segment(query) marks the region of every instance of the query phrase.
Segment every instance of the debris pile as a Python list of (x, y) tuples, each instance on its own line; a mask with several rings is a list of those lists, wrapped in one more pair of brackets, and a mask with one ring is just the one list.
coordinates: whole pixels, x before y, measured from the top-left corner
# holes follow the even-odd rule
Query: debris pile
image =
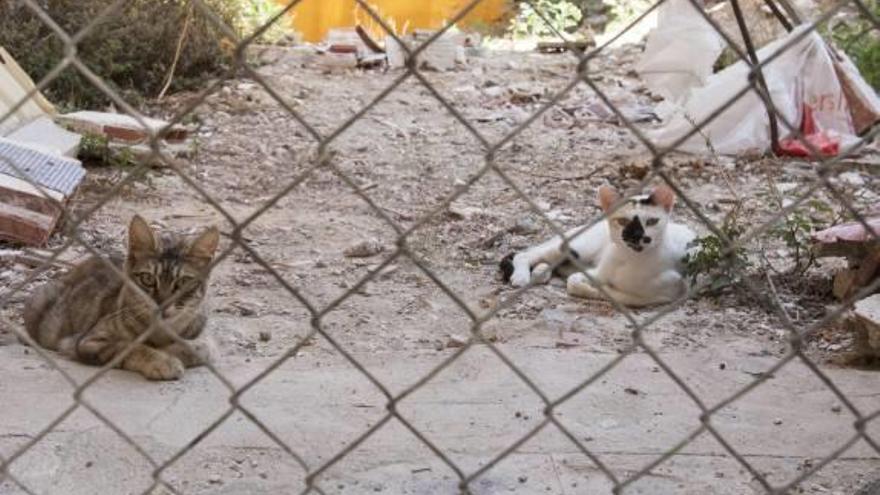
[(838, 299), (846, 299), (856, 294), (858, 290), (869, 285), (880, 276), (880, 241), (877, 240), (880, 235), (880, 217), (870, 217), (865, 219), (867, 225), (871, 227), (873, 234), (867, 230), (861, 222), (852, 222), (831, 227), (813, 234), (812, 239), (814, 252), (817, 257), (845, 257), (849, 265), (834, 276), (833, 293)]
[[(375, 40), (361, 27), (354, 28), (339, 28), (330, 30), (323, 44), (316, 46), (316, 50), (319, 54), (318, 63), (327, 70), (344, 69), (402, 68), (406, 66), (408, 54), (406, 50), (397, 39), (401, 40), (412, 51), (436, 34), (436, 31), (419, 29), (397, 37), (387, 36), (384, 45)], [(481, 42), (476, 34), (467, 34), (455, 31), (447, 31), (417, 55), (419, 69), (446, 71), (466, 64), (468, 52), (473, 53)]]
[[(85, 171), (78, 160), (42, 151), (4, 138), (0, 138), (0, 239), (32, 245), (44, 245), (61, 218), (63, 207), (85, 175)], [(25, 173), (36, 186), (20, 177)]]
[(148, 145), (150, 133), (162, 133), (164, 146), (173, 156), (190, 149), (186, 143), (187, 130), (177, 127), (167, 129), (168, 123), (144, 117), (143, 124), (129, 115), (88, 111), (59, 115), (54, 106), (37, 89), (34, 83), (8, 52), (0, 46), (0, 155), (0, 240), (34, 246), (44, 246), (61, 219), (64, 207), (76, 191), (87, 173), (77, 158), (83, 135), (98, 135), (106, 140), (111, 150), (124, 149), (133, 160), (143, 160), (154, 155)]
[(141, 116), (140, 120), (125, 114), (88, 111), (80, 111), (57, 116), (55, 120), (69, 130), (84, 135), (100, 136), (106, 140), (111, 151), (117, 153), (123, 153), (136, 162), (158, 167), (163, 165), (162, 159), (154, 153), (150, 143), (151, 135), (159, 136), (158, 141), (162, 151), (167, 157), (184, 157), (191, 149), (188, 130), (180, 126), (170, 126), (166, 121)]
[(56, 125), (53, 121), (56, 112), (52, 104), (37, 91), (33, 82), (15, 61), (9, 53), (0, 47), (0, 118), (0, 176), (0, 240), (33, 245), (44, 245), (61, 218), (63, 206), (86, 174), (80, 162), (73, 158), (78, 152), (80, 137)]
[(853, 323), (855, 331), (855, 350), (861, 357), (872, 358), (876, 358), (880, 357), (880, 294), (876, 294), (856, 303), (854, 310)]
[[(658, 26), (648, 39), (644, 55), (637, 69), (651, 91), (668, 100), (662, 115), (667, 124), (650, 134), (656, 144), (670, 145), (688, 137), (677, 149), (694, 153), (739, 155), (754, 152), (773, 151), (780, 155), (812, 157), (811, 146), (824, 155), (835, 155), (856, 142), (856, 138), (880, 120), (880, 99), (847, 56), (805, 25), (799, 26), (756, 51), (755, 57), (763, 64), (761, 72), (775, 111), (782, 117), (778, 125), (780, 142), (773, 142), (770, 119), (764, 102), (756, 91), (740, 92), (749, 87), (751, 65), (742, 60), (714, 74), (712, 68), (724, 47), (724, 40), (688, 0), (671, 0), (660, 7)], [(805, 136), (800, 140), (782, 122), (789, 122)], [(707, 123), (697, 132), (693, 132), (696, 123)], [(731, 103), (716, 116), (715, 111)]]

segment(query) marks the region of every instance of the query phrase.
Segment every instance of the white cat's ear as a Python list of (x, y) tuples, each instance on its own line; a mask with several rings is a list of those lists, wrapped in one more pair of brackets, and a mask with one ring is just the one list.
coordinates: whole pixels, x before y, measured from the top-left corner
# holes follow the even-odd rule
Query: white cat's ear
[(675, 192), (666, 184), (661, 184), (654, 189), (651, 196), (652, 202), (657, 205), (662, 207), (667, 211), (672, 211), (676, 198)]
[(206, 230), (193, 241), (187, 252), (188, 256), (204, 260), (210, 261), (214, 255), (219, 243), (219, 230), (213, 226)]
[(606, 185), (601, 185), (598, 190), (598, 202), (603, 211), (608, 211), (619, 199), (619, 194), (613, 187)]
[(134, 215), (130, 223), (128, 245), (130, 254), (148, 254), (155, 253), (157, 249), (157, 243), (152, 229), (146, 221), (140, 215)]

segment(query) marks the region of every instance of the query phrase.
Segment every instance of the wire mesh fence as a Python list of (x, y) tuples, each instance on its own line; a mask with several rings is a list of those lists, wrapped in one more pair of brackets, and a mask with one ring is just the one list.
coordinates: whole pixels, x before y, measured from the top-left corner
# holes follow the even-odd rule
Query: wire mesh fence
[[(788, 493), (863, 440), (880, 455), (880, 445), (868, 432), (868, 424), (880, 414), (880, 410), (861, 410), (805, 352), (805, 339), (842, 315), (854, 301), (877, 290), (880, 280), (871, 283), (806, 328), (795, 322), (777, 296), (741, 273), (745, 288), (772, 307), (788, 334), (789, 351), (755, 380), (716, 403), (708, 403), (645, 338), (647, 328), (683, 306), (700, 288), (647, 318), (608, 297), (631, 327), (631, 340), (617, 356), (563, 395), (550, 395), (496, 343), (484, 334), (485, 325), (531, 287), (520, 289), (496, 308), (478, 313), (467, 302), (469, 295), (456, 293), (410, 245), (411, 238), (486, 175), (496, 176), (564, 241), (565, 253), (572, 237), (531, 198), (497, 159), (499, 153), (555, 106), (576, 86), (587, 85), (615, 114), (618, 120), (651, 154), (651, 170), (641, 181), (643, 187), (659, 180), (668, 185), (704, 227), (722, 241), (725, 253), (732, 254), (824, 190), (871, 232), (864, 216), (835, 185), (831, 177), (845, 169), (845, 160), (875, 138), (876, 128), (833, 158), (824, 157), (803, 135), (800, 128), (774, 107), (760, 70), (844, 8), (856, 8), (875, 30), (880, 24), (863, 0), (844, 0), (829, 8), (794, 40), (760, 62), (751, 56), (694, 0), (693, 5), (751, 69), (734, 99), (720, 103), (714, 112), (671, 146), (659, 147), (606, 95), (591, 67), (616, 39), (582, 52), (562, 33), (556, 32), (578, 64), (562, 89), (498, 141), (488, 138), (421, 71), (418, 58), (448, 30), (477, 6), (481, 0), (471, 0), (446, 26), (418, 46), (409, 46), (367, 0), (357, 0), (358, 7), (405, 49), (408, 63), (390, 85), (330, 132), (321, 132), (248, 63), (247, 50), (272, 24), (280, 22), (303, 1), (292, 1), (260, 30), (241, 40), (202, 0), (191, 0), (195, 9), (218, 27), (235, 45), (236, 67), (176, 112), (167, 129), (183, 121), (228, 79), (240, 74), (256, 83), (303, 128), (318, 150), (303, 172), (241, 222), (189, 174), (186, 166), (166, 154), (161, 145), (162, 132), (152, 132), (140, 113), (79, 59), (76, 46), (104, 20), (117, 14), (129, 1), (118, 0), (77, 33), (66, 33), (52, 20), (52, 12), (35, 0), (21, 0), (66, 44), (67, 57), (0, 121), (4, 121), (65, 70), (76, 70), (124, 112), (138, 119), (148, 133), (153, 154), (232, 226), (227, 236), (231, 242), (213, 261), (214, 266), (231, 256), (235, 249), (242, 249), (311, 315), (309, 334), (246, 384), (236, 385), (211, 363), (206, 366), (228, 391), (228, 408), (193, 440), (160, 462), (89, 400), (85, 392), (124, 359), (126, 354), (165, 326), (161, 311), (175, 302), (173, 298), (156, 307), (150, 329), (138, 337), (128, 348), (82, 382), (57, 365), (58, 356), (39, 348), (20, 326), (5, 320), (4, 325), (30, 345), (43, 361), (68, 382), (73, 400), (63, 413), (0, 461), (0, 480), (9, 482), (25, 493), (37, 493), (15, 475), (11, 467), (79, 409), (87, 409), (150, 463), (152, 484), (142, 493), (187, 492), (165, 480), (166, 471), (235, 413), (243, 415), (304, 470), (304, 493), (329, 493), (322, 483), (327, 472), (393, 421), (400, 424), (455, 474), (461, 493), (471, 493), (476, 481), (544, 430), (557, 430), (611, 482), (614, 493), (620, 493), (677, 455), (702, 434), (712, 436), (766, 493)], [(480, 143), (482, 166), (427, 214), (404, 228), (334, 160), (333, 148), (343, 134), (408, 80), (414, 80)], [(813, 179), (800, 190), (798, 196), (765, 221), (733, 240), (690, 199), (685, 189), (668, 173), (667, 160), (676, 149), (747, 94), (758, 94), (783, 135), (793, 135), (816, 156)], [(320, 171), (330, 171), (371, 207), (371, 211), (396, 233), (396, 247), (390, 255), (328, 304), (319, 305), (275, 269), (243, 235), (245, 230), (296, 188)], [(399, 259), (408, 259), (470, 319), (467, 341), (426, 374), (397, 394), (326, 329), (326, 318)], [(465, 469), (421, 430), (416, 421), (401, 413), (398, 406), (478, 344), (493, 353), (543, 404), (543, 417), (536, 425), (476, 470)], [(309, 459), (273, 431), (259, 416), (239, 399), (294, 357), (312, 339), (323, 339), (384, 396), (386, 412), (382, 418), (328, 459)], [(854, 417), (850, 436), (839, 441), (827, 456), (812, 463), (783, 485), (774, 485), (713, 423), (713, 416), (767, 382), (773, 374), (796, 361), (809, 369)], [(559, 414), (560, 407), (605, 377), (633, 353), (644, 353), (698, 408), (691, 433), (638, 470), (623, 476), (576, 434)], [(102, 259), (133, 290), (142, 290), (80, 235), (80, 227), (113, 199), (142, 172), (140, 165), (107, 192), (100, 201), (76, 213), (68, 212), (66, 240), (43, 266), (3, 292), (0, 300), (4, 306), (70, 248), (77, 246)], [(11, 162), (7, 163), (60, 208), (66, 207)], [(660, 0), (620, 31), (622, 36), (662, 4)], [(566, 260), (588, 273), (581, 261), (569, 255)], [(595, 217), (588, 226), (605, 220), (605, 215)], [(743, 267), (731, 263), (726, 269), (741, 271)], [(533, 9), (544, 18), (539, 5)], [(189, 341), (176, 337), (185, 346)]]

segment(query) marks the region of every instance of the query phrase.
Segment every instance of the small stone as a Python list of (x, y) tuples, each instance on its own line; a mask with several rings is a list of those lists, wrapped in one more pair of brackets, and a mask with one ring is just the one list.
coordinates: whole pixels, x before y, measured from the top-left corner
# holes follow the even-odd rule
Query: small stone
[(264, 479), (268, 479), (268, 473), (264, 472), (260, 472), (259, 475), (260, 478)]
[(468, 341), (466, 337), (459, 335), (450, 335), (446, 343), (446, 348), (460, 348), (465, 346)]
[(625, 393), (632, 395), (639, 395), (639, 391), (637, 389), (629, 387), (628, 387), (624, 389)]
[(388, 278), (392, 275), (399, 269), (399, 265), (389, 265), (382, 269), (378, 275), (379, 279), (384, 279)]
[(612, 419), (605, 419), (600, 422), (598, 425), (604, 429), (609, 430), (614, 428), (618, 426), (618, 422)]
[(211, 484), (220, 484), (223, 482), (218, 474), (213, 474), (209, 477), (208, 482)]
[(773, 422), (774, 425), (781, 425), (783, 424), (783, 420), (780, 418), (775, 418)]
[(369, 240), (365, 240), (349, 247), (343, 252), (344, 256), (352, 258), (362, 258), (374, 256), (384, 251), (384, 247), (376, 239), (371, 239)]
[(841, 173), (838, 177), (842, 182), (851, 186), (857, 187), (861, 187), (865, 185), (865, 181), (863, 177), (857, 172), (849, 171), (851, 172), (847, 172)]
[(528, 477), (524, 475), (522, 475), (518, 477), (518, 481), (521, 483), (525, 483), (528, 481)]
[(262, 342), (268, 342), (271, 340), (272, 336), (271, 332), (268, 330), (263, 330), (259, 332), (259, 340)]
[(240, 315), (244, 317), (254, 316), (257, 314), (257, 310), (255, 306), (249, 303), (242, 302), (238, 302), (233, 304), (238, 310)]
[(830, 344), (827, 349), (830, 351), (835, 352), (839, 351), (844, 347), (840, 344)]
[(512, 228), (511, 226), (510, 232), (515, 234), (528, 235), (537, 233), (540, 231), (540, 227), (537, 222), (528, 217), (526, 217), (517, 221), (517, 222)]
[(831, 411), (835, 413), (839, 413), (842, 412), (842, 407), (839, 405), (834, 405), (831, 407)]
[(448, 208), (448, 214), (453, 218), (459, 220), (468, 220), (480, 214), (484, 213), (484, 209), (479, 207), (467, 206), (455, 204), (451, 204)]

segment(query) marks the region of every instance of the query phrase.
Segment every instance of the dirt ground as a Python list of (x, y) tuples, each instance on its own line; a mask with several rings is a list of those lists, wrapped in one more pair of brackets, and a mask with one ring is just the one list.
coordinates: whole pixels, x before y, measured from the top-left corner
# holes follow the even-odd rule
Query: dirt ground
[[(327, 168), (315, 170), (242, 232), (249, 245), (316, 309), (334, 308), (321, 319), (323, 328), (392, 394), (398, 394), (455, 353), (473, 324), (468, 314), (430, 278), (434, 276), (477, 316), (495, 312), (482, 330), (555, 400), (613, 358), (631, 342), (629, 321), (607, 303), (570, 299), (559, 281), (518, 294), (500, 282), (496, 268), (500, 257), (548, 237), (553, 231), (494, 171), (483, 175), (447, 209), (434, 210), (484, 168), (486, 149), (417, 79), (411, 77), (328, 144), (332, 162), (354, 182), (350, 185)], [(565, 229), (595, 218), (595, 189), (605, 181), (623, 188), (636, 186), (650, 171), (650, 157), (629, 129), (583, 110), (596, 102), (594, 90), (581, 83), (552, 109), (494, 154), (494, 162), (551, 219)], [(227, 82), (184, 122), (196, 129), (198, 152), (182, 169), (233, 218), (242, 222), (314, 165), (317, 142), (252, 79)], [(760, 275), (757, 294), (736, 290), (691, 300), (648, 326), (644, 341), (712, 407), (760, 374), (788, 351), (787, 332), (777, 316), (760, 303), (768, 288)], [(387, 399), (324, 338), (316, 338), (255, 388), (255, 409), (316, 467), (381, 419)], [(578, 435), (625, 479), (699, 427), (699, 408), (642, 350), (563, 407)], [(782, 485), (845, 442), (855, 432), (841, 403), (805, 365), (795, 360), (760, 388), (718, 413), (720, 430), (777, 485)], [(469, 475), (527, 432), (542, 416), (543, 403), (481, 345), (414, 395), (411, 415)], [(305, 338), (311, 328), (311, 313), (242, 248), (237, 248), (214, 270), (210, 330), (222, 348), (217, 367), (237, 386), (246, 382)], [(423, 74), (490, 144), (498, 142), (566, 86), (577, 62), (570, 56), (487, 52), (455, 71)], [(663, 167), (698, 209), (718, 223), (735, 207), (746, 229), (758, 227), (778, 209), (773, 202), (793, 199), (815, 176), (815, 164), (773, 159), (673, 156)], [(388, 87), (402, 73), (332, 69), (309, 50), (272, 48), (257, 54), (260, 75), (311, 125), (326, 137)], [(178, 384), (151, 385), (113, 371), (95, 385), (111, 414), (168, 458), (172, 445), (185, 445), (208, 421), (169, 433), (195, 419), (169, 417), (215, 405), (214, 418), (223, 410), (228, 392), (204, 370), (193, 370)], [(169, 483), (187, 493), (270, 493), (302, 485), (302, 473), (276, 445), (254, 446), (248, 438), (260, 432), (236, 412), (217, 446), (208, 436), (195, 461), (189, 455), (169, 471)], [(100, 251), (120, 249), (129, 217), (136, 212), (169, 229), (188, 230), (216, 223), (228, 234), (234, 227), (172, 170), (153, 170), (97, 210), (81, 227), (81, 235)], [(396, 422), (366, 451), (385, 455), (348, 458), (319, 478), (326, 493), (452, 493), (458, 479)], [(611, 485), (559, 432), (538, 436), (470, 486), (477, 493), (600, 493)], [(10, 328), (0, 328), (0, 348), (13, 380), (0, 385), (4, 416), (0, 452), (8, 456), (70, 403), (69, 390), (47, 365), (17, 342)], [(761, 486), (707, 433), (633, 487), (633, 493), (761, 493)], [(779, 270), (771, 276), (794, 325), (804, 330), (838, 305), (829, 293), (833, 260), (798, 276), (785, 275), (793, 260), (781, 241), (763, 232), (750, 256)], [(11, 469), (46, 493), (75, 493), (76, 467), (65, 475), (52, 470), (67, 463), (57, 451), (98, 452), (105, 443), (122, 442), (104, 427), (93, 435), (72, 435), (98, 428), (93, 417), (60, 428), (35, 447), (53, 468), (24, 455)], [(832, 324), (810, 338), (807, 354), (868, 413), (880, 409), (874, 372), (839, 366), (835, 360), (849, 352), (852, 340), (843, 325)], [(612, 50), (593, 63), (596, 85), (635, 116), (656, 105), (632, 71), (635, 49)], [(848, 493), (880, 473), (880, 455), (862, 442), (798, 488), (805, 493)], [(875, 157), (871, 154), (832, 178), (862, 211), (879, 200)], [(91, 209), (128, 171), (94, 167), (73, 206), (75, 215)], [(8, 287), (25, 278), (31, 268), (0, 257), (0, 278)], [(12, 295), (0, 314), (15, 324), (31, 285)], [(195, 95), (175, 95), (153, 110), (166, 118), (185, 107)], [(344, 256), (347, 248), (374, 239), (383, 251), (363, 259)], [(408, 458), (426, 458), (440, 481), (422, 482)], [(405, 243), (418, 262), (395, 252), (398, 233), (418, 224)], [(676, 217), (705, 234), (696, 215), (679, 202)], [(528, 453), (540, 451), (557, 458), (547, 465)], [(113, 394), (127, 394), (132, 408), (113, 403)], [(150, 486), (145, 469), (131, 494)], [(90, 369), (62, 362), (83, 380)], [(658, 310), (635, 311), (640, 322), (652, 318)], [(384, 212), (381, 217), (355, 190), (355, 186)], [(0, 483), (0, 493), (20, 493), (9, 483)], [(142, 470), (143, 459), (116, 470)], [(816, 195), (841, 212), (840, 204), (820, 194)], [(39, 480), (54, 471), (55, 484)], [(120, 486), (130, 478), (106, 477)], [(48, 396), (53, 406), (35, 407)]]

